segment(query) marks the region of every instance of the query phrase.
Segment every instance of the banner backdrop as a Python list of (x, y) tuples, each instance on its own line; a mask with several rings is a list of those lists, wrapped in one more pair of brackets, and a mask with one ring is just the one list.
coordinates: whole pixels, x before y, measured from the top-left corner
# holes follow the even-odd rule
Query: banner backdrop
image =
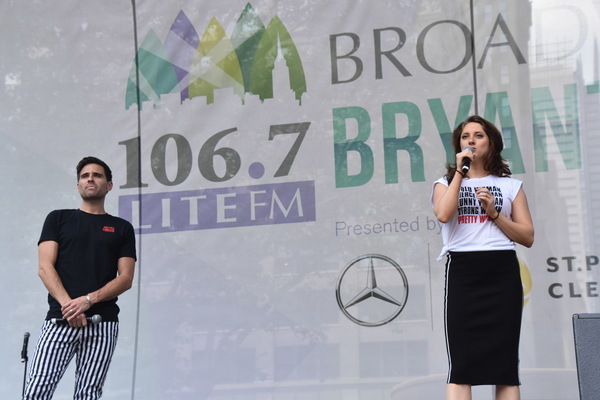
[[(103, 399), (258, 399), (428, 399), (443, 396), (447, 367), (443, 318), (444, 260), (436, 261), (442, 247), (440, 228), (430, 203), (432, 182), (444, 174), (446, 162), (455, 160), (449, 139), (453, 128), (470, 114), (480, 114), (501, 128), (513, 176), (524, 182), (537, 234), (532, 249), (518, 248), (525, 298), (520, 360), (523, 399), (577, 399), (578, 391), (571, 318), (574, 313), (598, 313), (600, 216), (598, 183), (600, 135), (600, 4), (596, 1), (366, 1), (85, 1), (66, 1), (4, 2), (0, 6), (0, 76), (4, 77), (0, 114), (2, 205), (0, 296), (6, 319), (1, 329), (1, 398), (18, 398), (25, 365), (18, 358), (25, 332), (31, 332), (30, 356), (46, 311), (45, 290), (37, 275), (37, 241), (45, 215), (55, 208), (78, 208), (75, 166), (84, 155), (97, 155), (113, 168), (114, 188), (107, 198), (107, 210), (132, 222), (137, 232), (138, 258), (135, 287), (121, 296), (121, 333)], [(71, 399), (73, 368), (60, 383), (56, 399)], [(478, 388), (482, 398), (492, 398), (489, 388)]]

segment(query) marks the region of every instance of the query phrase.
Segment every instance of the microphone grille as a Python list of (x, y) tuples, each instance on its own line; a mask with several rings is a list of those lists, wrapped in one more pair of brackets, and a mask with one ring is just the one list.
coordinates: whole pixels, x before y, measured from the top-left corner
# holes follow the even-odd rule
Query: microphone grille
[(100, 315), (96, 314), (97, 315), (93, 315), (91, 321), (94, 325), (99, 323), (102, 322), (102, 317)]
[(469, 146), (466, 146), (462, 149), (465, 150), (470, 150), (471, 152), (475, 152), (474, 151), (473, 147)]

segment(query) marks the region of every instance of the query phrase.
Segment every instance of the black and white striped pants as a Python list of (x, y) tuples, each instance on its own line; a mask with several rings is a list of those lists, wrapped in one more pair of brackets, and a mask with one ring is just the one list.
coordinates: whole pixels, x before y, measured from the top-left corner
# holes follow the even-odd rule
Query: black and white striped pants
[(46, 320), (42, 327), (33, 356), (28, 380), (24, 394), (23, 400), (50, 400), (60, 380), (64, 374), (71, 360), (75, 355), (76, 363), (74, 400), (92, 400), (100, 398), (109, 367), (116, 344), (118, 335), (118, 322), (102, 322), (95, 325), (89, 324), (81, 328), (74, 328), (67, 325), (56, 325)]

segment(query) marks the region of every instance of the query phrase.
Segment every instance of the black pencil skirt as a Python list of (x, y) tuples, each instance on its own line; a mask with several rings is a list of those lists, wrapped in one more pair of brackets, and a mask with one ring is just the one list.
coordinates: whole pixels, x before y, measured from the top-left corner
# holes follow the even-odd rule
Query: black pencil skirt
[(448, 383), (478, 385), (519, 385), (518, 367), (519, 361), (518, 353), (523, 303), (523, 292), (518, 261), (514, 250), (503, 251), (451, 252), (448, 256), (446, 267), (445, 310), (445, 321), (446, 341), (449, 365)]

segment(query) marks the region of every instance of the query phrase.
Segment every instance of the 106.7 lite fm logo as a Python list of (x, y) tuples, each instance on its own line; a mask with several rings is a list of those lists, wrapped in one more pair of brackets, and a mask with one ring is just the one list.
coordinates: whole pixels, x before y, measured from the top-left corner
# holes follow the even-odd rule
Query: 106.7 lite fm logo
[[(172, 24), (164, 44), (151, 29), (138, 50), (129, 76), (125, 98), (126, 109), (135, 103), (140, 111), (144, 102), (151, 102), (154, 107), (159, 107), (161, 94), (179, 93), (181, 101), (204, 96), (208, 105), (215, 101), (214, 90), (230, 88), (243, 101), (247, 93), (258, 96), (262, 101), (273, 97), (273, 72), (278, 56), (284, 57), (289, 74), (290, 87), (299, 103), (306, 90), (304, 71), (298, 51), (287, 29), (276, 15), (266, 27), (249, 2), (238, 19), (230, 38), (216, 18), (212, 19), (200, 37), (184, 12), (180, 11)], [(140, 233), (154, 233), (316, 221), (314, 181), (285, 182), (281, 183), (127, 195), (119, 197), (119, 215), (131, 221)], [(151, 171), (158, 183), (166, 187), (173, 187), (187, 180), (195, 163), (192, 146), (184, 135), (177, 133), (167, 133), (155, 141), (150, 154)], [(217, 132), (205, 140), (197, 155), (197, 167), (203, 178), (212, 183), (226, 182), (236, 176), (243, 165), (241, 149), (232, 144), (239, 133), (236, 127)], [(310, 122), (294, 122), (286, 124), (271, 125), (268, 129), (268, 141), (284, 142), (283, 136), (290, 145), (274, 173), (273, 178), (287, 177), (310, 127)], [(120, 189), (137, 189), (149, 186), (142, 179), (139, 166), (142, 162), (141, 139), (137, 137), (118, 143), (126, 150), (127, 181)], [(248, 163), (248, 177), (258, 180), (266, 173), (264, 164), (258, 160)], [(167, 161), (167, 146), (175, 149), (175, 160)], [(167, 169), (176, 171), (168, 175)]]
[(181, 10), (172, 24), (163, 44), (154, 31), (150, 30), (137, 52), (128, 81), (125, 102), (126, 109), (135, 103), (141, 110), (143, 102), (151, 102), (155, 106), (159, 104), (161, 94), (180, 93), (181, 101), (201, 96), (206, 98), (207, 105), (214, 102), (214, 93), (216, 89), (230, 88), (243, 101), (246, 93), (257, 95), (262, 100), (273, 98), (273, 69), (279, 50), (285, 60), (289, 73), (290, 88), (299, 102), (307, 89), (303, 66), (299, 54), (290, 34), (284, 24), (277, 16), (273, 17), (266, 27), (253, 7), (248, 3), (235, 24), (232, 35), (228, 37), (223, 27), (216, 18), (212, 18), (201, 38), (185, 13)]

